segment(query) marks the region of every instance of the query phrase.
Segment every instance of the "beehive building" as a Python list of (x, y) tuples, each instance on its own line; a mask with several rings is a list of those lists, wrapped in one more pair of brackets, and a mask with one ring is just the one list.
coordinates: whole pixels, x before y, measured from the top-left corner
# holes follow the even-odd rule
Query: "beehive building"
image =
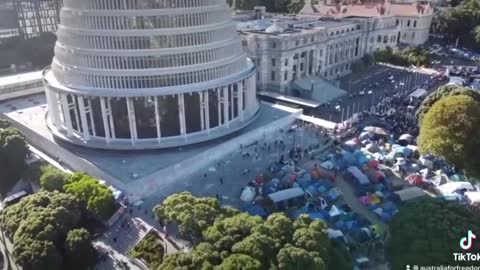
[(210, 140), (236, 131), (250, 123), (258, 113), (259, 105), (256, 96), (255, 66), (242, 52), (240, 40), (225, 0), (65, 0), (61, 11), (53, 62), (44, 72), (44, 82), (49, 111), (47, 123), (55, 136), (70, 142), (96, 148), (117, 149), (140, 149), (173, 147)]

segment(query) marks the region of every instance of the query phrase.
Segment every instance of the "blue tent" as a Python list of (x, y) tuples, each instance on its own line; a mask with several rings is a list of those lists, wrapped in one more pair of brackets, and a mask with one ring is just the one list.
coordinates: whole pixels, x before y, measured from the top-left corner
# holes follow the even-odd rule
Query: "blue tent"
[(308, 213), (309, 217), (313, 220), (326, 220), (326, 219), (321, 212), (311, 212), (313, 213)]
[(251, 215), (254, 216), (259, 216), (264, 217), (268, 216), (268, 215), (265, 209), (262, 207), (258, 205), (253, 205), (251, 206), (246, 208), (245, 211)]
[(356, 151), (355, 154), (356, 161), (356, 165), (359, 166), (366, 164), (369, 162), (369, 159), (367, 158), (365, 154), (360, 151)]

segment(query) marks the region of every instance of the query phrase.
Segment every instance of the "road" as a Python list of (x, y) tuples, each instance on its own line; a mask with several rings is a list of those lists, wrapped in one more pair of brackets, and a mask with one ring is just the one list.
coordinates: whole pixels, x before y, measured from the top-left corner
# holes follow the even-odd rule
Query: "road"
[[(314, 116), (338, 123), (350, 118), (353, 114), (367, 110), (387, 96), (392, 96), (396, 93), (405, 93), (419, 87), (429, 79), (429, 75), (413, 72), (409, 72), (398, 68), (394, 68), (377, 65), (370, 69), (368, 75), (356, 80), (348, 78), (343, 80), (340, 87), (349, 93), (339, 100), (340, 110), (335, 110), (338, 101), (333, 101), (328, 105), (319, 107)], [(358, 95), (362, 89), (365, 89), (365, 95)], [(393, 80), (387, 79), (393, 74)], [(370, 90), (372, 94), (368, 94)]]
[(21, 267), (20, 267), (16, 264), (12, 255), (13, 249), (13, 245), (4, 234), (3, 230), (0, 231), (0, 236), (2, 241), (0, 243), (0, 247), (4, 255), (5, 259), (8, 257), (9, 261), (9, 263), (5, 263), (5, 265), (9, 265), (9, 270), (21, 270)]

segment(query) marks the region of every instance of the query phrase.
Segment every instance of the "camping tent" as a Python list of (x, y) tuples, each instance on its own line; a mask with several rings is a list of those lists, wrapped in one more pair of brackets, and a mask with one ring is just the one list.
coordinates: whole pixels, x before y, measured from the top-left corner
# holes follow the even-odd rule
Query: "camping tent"
[(419, 98), (425, 96), (427, 93), (427, 91), (423, 89), (420, 88), (416, 90), (409, 95), (409, 97)]
[(339, 209), (334, 205), (333, 205), (330, 210), (329, 212), (329, 216), (332, 217), (338, 216), (342, 214), (341, 213)]
[(375, 135), (382, 136), (388, 136), (389, 133), (384, 129), (379, 127), (372, 126), (368, 126), (363, 129), (363, 132), (369, 132)]
[(244, 187), (243, 191), (242, 191), (240, 199), (244, 202), (248, 202), (248, 203), (252, 202), (255, 197), (255, 189), (253, 187), (247, 186), (245, 187)]
[(347, 171), (353, 175), (358, 182), (358, 183), (363, 185), (370, 184), (370, 182), (367, 176), (362, 173), (359, 168), (352, 166), (351, 166), (347, 168)]
[(474, 206), (480, 206), (480, 191), (475, 191), (471, 192), (465, 192), (465, 195), (469, 203), (470, 204)]
[(412, 174), (408, 176), (406, 180), (412, 185), (419, 186), (423, 184), (423, 179), (422, 175), (418, 174)]
[(437, 188), (443, 196), (444, 195), (449, 195), (457, 192), (461, 190), (473, 191), (475, 190), (471, 183), (469, 182), (450, 182), (437, 187)]
[(405, 202), (418, 199), (423, 197), (427, 195), (426, 194), (423, 189), (422, 189), (418, 187), (412, 187), (394, 192), (395, 194), (401, 202)]

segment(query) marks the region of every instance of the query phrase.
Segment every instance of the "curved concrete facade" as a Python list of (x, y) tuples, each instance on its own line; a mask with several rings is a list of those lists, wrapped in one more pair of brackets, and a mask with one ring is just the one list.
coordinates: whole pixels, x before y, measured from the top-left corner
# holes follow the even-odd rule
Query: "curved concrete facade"
[(200, 142), (226, 135), (247, 125), (257, 114), (259, 107), (256, 97), (255, 66), (245, 55), (240, 46), (240, 40), (225, 0), (64, 0), (52, 65), (44, 71), (44, 81), (49, 109), (49, 124), (53, 133), (60, 138), (74, 143), (98, 148), (117, 149), (138, 149), (171, 147)]

